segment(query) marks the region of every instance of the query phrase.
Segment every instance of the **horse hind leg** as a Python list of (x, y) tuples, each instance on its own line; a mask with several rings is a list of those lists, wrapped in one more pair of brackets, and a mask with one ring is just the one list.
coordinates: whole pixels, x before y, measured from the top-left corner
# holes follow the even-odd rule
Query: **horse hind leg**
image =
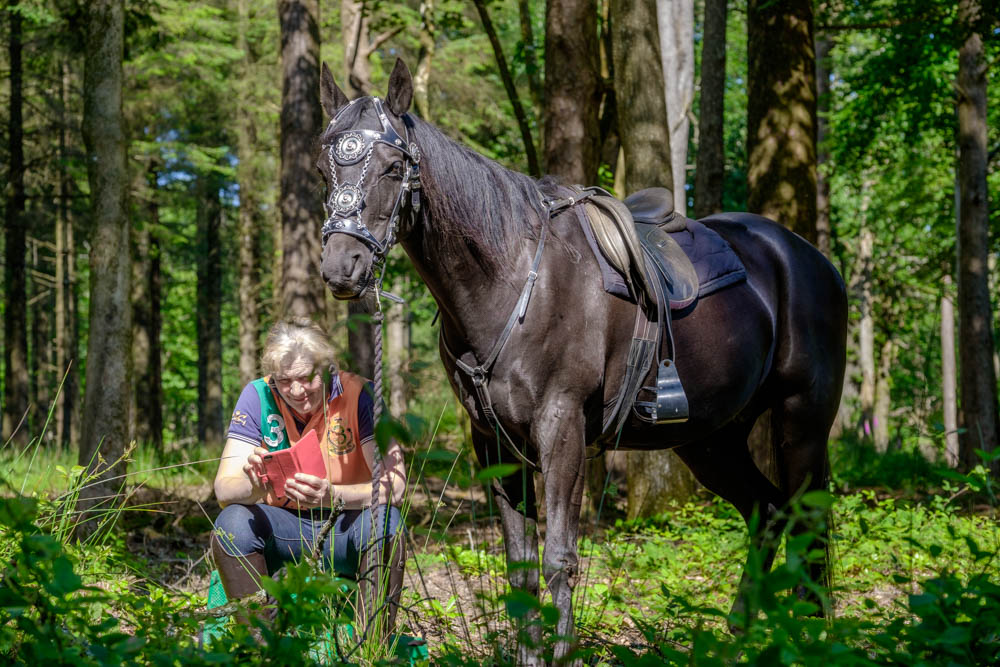
[(755, 573), (769, 571), (774, 561), (780, 537), (784, 529), (784, 516), (779, 510), (785, 503), (785, 495), (759, 469), (753, 459), (747, 441), (752, 424), (732, 423), (712, 435), (710, 439), (684, 446), (675, 450), (692, 471), (698, 481), (711, 491), (732, 504), (742, 516), (748, 527), (750, 542), (748, 553), (730, 615), (731, 619), (730, 627), (734, 632), (740, 629), (739, 621), (756, 607), (752, 603), (752, 586)]
[[(806, 395), (796, 395), (785, 400), (772, 411), (772, 436), (781, 484), (788, 498), (795, 498), (811, 491), (827, 491), (829, 482), (828, 435), (835, 413)], [(796, 503), (787, 510), (798, 514), (790, 518), (789, 540), (801, 535), (812, 535), (801, 554), (806, 558), (808, 574), (812, 584), (829, 590), (831, 586), (831, 518), (829, 509), (823, 504), (817, 507), (803, 507)], [(816, 602), (819, 608), (816, 613), (824, 615), (830, 611), (828, 596), (818, 594), (807, 585), (799, 587), (800, 596)]]

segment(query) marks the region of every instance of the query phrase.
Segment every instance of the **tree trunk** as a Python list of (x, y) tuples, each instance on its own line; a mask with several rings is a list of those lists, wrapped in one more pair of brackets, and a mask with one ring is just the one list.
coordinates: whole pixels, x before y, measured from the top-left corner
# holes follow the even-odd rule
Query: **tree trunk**
[(371, 320), (373, 305), (367, 297), (356, 301), (348, 301), (348, 327), (349, 369), (365, 378), (373, 379), (374, 373), (374, 345), (375, 327)]
[(724, 120), (724, 101), (726, 70), (726, 26), (727, 0), (706, 0), (702, 49), (698, 141), (695, 176), (695, 217), (700, 218), (722, 211), (725, 161), (723, 124)]
[(748, 0), (748, 127), (747, 132), (748, 158), (748, 210), (780, 222), (811, 242), (816, 243), (816, 213), (817, 193), (816, 160), (816, 90), (813, 42), (813, 9), (811, 0)]
[(861, 225), (858, 255), (859, 274), (858, 285), (858, 309), (860, 314), (859, 331), (859, 363), (862, 377), (859, 395), (861, 413), (859, 425), (861, 439), (869, 439), (872, 435), (872, 421), (874, 413), (876, 373), (875, 366), (875, 341), (874, 298), (872, 293), (874, 253), (874, 233), (867, 219), (867, 213), (870, 200), (869, 188), (870, 184), (867, 180), (863, 188), (860, 216)]
[[(132, 416), (130, 440), (135, 440), (137, 444), (144, 447), (150, 443), (152, 434), (149, 421), (150, 395), (149, 391), (151, 307), (149, 291), (151, 219), (147, 216), (146, 220), (134, 222), (131, 232), (132, 255), (133, 259), (131, 284), (132, 322), (133, 387), (131, 412)], [(146, 194), (150, 201), (146, 207), (147, 214), (152, 204), (153, 192)], [(139, 189), (133, 189), (133, 197), (139, 198), (140, 193)]]
[(282, 103), (280, 119), (281, 180), (279, 205), (282, 223), (282, 316), (322, 317), (325, 308), (324, 289), (320, 276), (321, 247), (317, 223), (324, 218), (321, 195), (322, 183), (314, 164), (313, 142), (324, 128), (319, 97), (319, 13), (318, 0), (278, 0), (278, 10), (281, 29)]
[[(748, 117), (747, 138), (748, 160), (748, 207), (750, 211), (774, 219), (813, 243), (816, 239), (816, 94), (813, 40), (813, 9), (811, 0), (748, 0)], [(748, 440), (756, 464), (766, 473), (777, 469), (768, 411), (758, 422)]]
[(885, 454), (888, 450), (889, 442), (889, 426), (888, 422), (891, 406), (891, 393), (890, 382), (891, 370), (895, 355), (895, 346), (892, 338), (888, 337), (882, 347), (879, 360), (879, 364), (875, 390), (876, 399), (873, 411), (873, 438), (876, 451), (881, 454)]
[(414, 92), (414, 102), (418, 115), (423, 119), (432, 122), (429, 98), (429, 85), (430, 75), (433, 58), (436, 48), (436, 26), (434, 20), (435, 0), (423, 0), (420, 5), (420, 29), (418, 39), (420, 45), (416, 70), (413, 80)]
[(77, 371), (76, 364), (76, 344), (73, 325), (75, 287), (73, 281), (75, 253), (73, 245), (72, 222), (69, 215), (69, 187), (70, 181), (66, 166), (68, 162), (67, 139), (68, 120), (66, 116), (68, 84), (68, 73), (65, 63), (60, 63), (60, 72), (59, 183), (59, 198), (57, 208), (56, 235), (56, 298), (55, 313), (56, 327), (55, 336), (57, 373), (62, 384), (56, 403), (55, 423), (57, 440), (61, 447), (68, 448), (71, 437)]
[(364, 0), (341, 0), (341, 28), (344, 47), (344, 60), (347, 74), (348, 96), (354, 98), (371, 94), (371, 68), (366, 49), (369, 39), (369, 19), (364, 9)]
[(686, 179), (689, 131), (694, 93), (694, 0), (656, 0), (658, 30), (660, 38), (661, 63), (664, 80), (665, 98), (670, 135), (671, 168), (673, 180), (671, 188), (674, 195), (674, 209), (682, 215), (686, 215), (687, 207)]
[(546, 5), (545, 64), (544, 91), (545, 105), (543, 134), (544, 138), (543, 171), (565, 183), (590, 185), (596, 182), (600, 147), (599, 109), (602, 95), (597, 28), (597, 9), (595, 0), (549, 0)]
[(955, 329), (954, 314), (954, 307), (951, 294), (952, 280), (950, 273), (944, 273), (941, 302), (942, 389), (942, 408), (945, 433), (945, 461), (950, 468), (957, 468), (960, 463), (956, 389)]
[(671, 149), (658, 36), (655, 0), (643, 0), (636, 2), (613, 0), (610, 7), (615, 96), (617, 103), (618, 126), (625, 157), (624, 191), (618, 194), (623, 196), (647, 187), (657, 186), (672, 187)]
[(162, 327), (160, 309), (162, 284), (159, 245), (157, 238), (159, 223), (159, 208), (157, 198), (157, 170), (151, 165), (145, 176), (147, 184), (146, 220), (142, 226), (136, 225), (132, 233), (134, 254), (132, 279), (133, 327), (133, 374), (134, 380), (133, 403), (134, 439), (141, 445), (151, 445), (154, 451), (162, 452), (162, 380), (160, 331)]
[(28, 417), (30, 384), (28, 366), (27, 314), (25, 197), (23, 135), (22, 17), (17, 8), (18, 0), (10, 0), (8, 14), (10, 20), (9, 47), (10, 69), (9, 75), (10, 93), (8, 128), (9, 156), (7, 195), (5, 206), (5, 274), (4, 343), (5, 363), (4, 406), (2, 434), (4, 442), (16, 432), (15, 443), (22, 445), (28, 444), (31, 424), (22, 420)]
[[(612, 54), (619, 129), (625, 157), (624, 196), (647, 186), (672, 186), (670, 138), (664, 90), (664, 78), (659, 49), (655, 0), (643, 0), (635, 3), (615, 0), (611, 5)], [(665, 511), (672, 500), (685, 501), (693, 491), (691, 474), (672, 451), (628, 452), (626, 465), (628, 478), (628, 513), (630, 517), (649, 516)]]
[(542, 113), (543, 105), (543, 90), (540, 71), (536, 55), (537, 47), (534, 35), (531, 6), (528, 0), (518, 0), (518, 5), (525, 64), (525, 70), (529, 85), (529, 89), (535, 117), (540, 118)]
[(198, 440), (210, 447), (221, 445), (223, 437), (222, 377), (221, 312), (221, 236), (220, 232), (222, 215), (218, 181), (212, 176), (205, 175), (201, 177), (199, 198), (201, 202), (198, 213), (199, 239), (198, 245), (197, 296), (198, 380)]
[(261, 221), (257, 210), (255, 173), (253, 166), (253, 159), (256, 136), (249, 82), (255, 65), (247, 39), (249, 24), (249, 13), (247, 0), (238, 0), (238, 47), (244, 54), (242, 66), (243, 76), (239, 86), (239, 121), (237, 125), (237, 145), (238, 157), (237, 176), (240, 192), (238, 221), (239, 255), (239, 367), (240, 385), (244, 386), (256, 378), (258, 365), (260, 320), (257, 298), (261, 287), (259, 278)]
[[(408, 309), (406, 304), (393, 304), (388, 307), (386, 314), (386, 337), (388, 357), (389, 408), (392, 415), (398, 418), (407, 412), (408, 395), (406, 377), (409, 365), (409, 330), (407, 322)], [(394, 284), (396, 294), (405, 294), (408, 277), (402, 274)]]
[(830, 217), (830, 184), (824, 169), (830, 162), (830, 151), (827, 145), (828, 121), (827, 117), (830, 111), (830, 52), (834, 42), (825, 34), (820, 34), (816, 38), (817, 126), (817, 181), (816, 246), (829, 260), (831, 256), (832, 231)]
[(130, 288), (131, 268), (129, 225), (126, 202), (128, 189), (126, 139), (122, 109), (124, 12), (122, 0), (95, 0), (88, 5), (85, 53), (84, 102), (83, 130), (91, 198), (90, 309), (86, 380), (79, 462), (101, 481), (81, 488), (79, 508), (86, 513), (77, 528), (84, 537), (96, 530), (106, 511), (114, 507), (123, 481), (113, 477), (125, 473), (126, 463), (123, 459), (128, 434), (131, 382), (131, 319)]
[[(987, 167), (986, 64), (979, 25), (983, 19), (979, 0), (959, 0), (959, 20), (966, 28), (966, 37), (959, 51), (959, 68), (957, 82), (957, 108), (959, 153), (958, 168), (960, 191), (958, 230), (958, 283), (960, 383), (959, 427), (964, 429), (960, 436), (962, 466), (968, 470), (980, 461), (974, 450), (992, 451), (997, 446), (1000, 433), (996, 379), (993, 362), (992, 312), (988, 282), (989, 222), (988, 214)], [(993, 461), (994, 474), (1000, 473), (1000, 461)]]

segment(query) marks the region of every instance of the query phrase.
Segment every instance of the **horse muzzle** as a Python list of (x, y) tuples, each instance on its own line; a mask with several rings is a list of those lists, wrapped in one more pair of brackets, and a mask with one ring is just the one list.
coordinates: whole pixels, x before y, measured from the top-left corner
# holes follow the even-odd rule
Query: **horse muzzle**
[[(331, 238), (324, 248), (321, 265), (321, 276), (335, 298), (343, 300), (350, 300), (359, 298), (371, 284), (372, 275), (371, 268), (372, 254), (358, 242), (337, 243), (348, 238), (336, 239)], [(342, 248), (337, 246), (348, 246)]]

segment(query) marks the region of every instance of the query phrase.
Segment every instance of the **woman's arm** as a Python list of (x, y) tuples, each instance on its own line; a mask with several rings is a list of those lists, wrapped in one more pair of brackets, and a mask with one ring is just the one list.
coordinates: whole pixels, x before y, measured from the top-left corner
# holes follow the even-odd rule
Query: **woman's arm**
[[(286, 493), (303, 507), (328, 507), (332, 504), (342, 500), (346, 509), (362, 509), (371, 505), (372, 493), (372, 482), (334, 485), (323, 479), (297, 472), (294, 480), (286, 484)], [(405, 464), (402, 451), (398, 444), (393, 440), (382, 459), (383, 469), (379, 485), (379, 504), (402, 505), (406, 484)], [(361, 448), (369, 469), (373, 469), (376, 446), (374, 440), (370, 440)]]
[(260, 464), (260, 454), (267, 452), (263, 448), (257, 447), (241, 440), (229, 438), (226, 442), (214, 484), (215, 493), (219, 504), (223, 507), (230, 504), (253, 504), (262, 499), (267, 491), (261, 483), (255, 471), (255, 466)]

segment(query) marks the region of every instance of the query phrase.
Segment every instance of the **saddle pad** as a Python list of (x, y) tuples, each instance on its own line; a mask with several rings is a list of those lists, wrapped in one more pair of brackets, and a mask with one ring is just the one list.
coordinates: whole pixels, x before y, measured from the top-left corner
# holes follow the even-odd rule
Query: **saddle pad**
[[(695, 268), (699, 283), (699, 299), (732, 284), (745, 280), (746, 276), (745, 266), (729, 245), (721, 236), (698, 221), (687, 219), (685, 229), (670, 234), (678, 243), (690, 259)], [(582, 212), (578, 208), (577, 216), (592, 251), (600, 266), (605, 291), (615, 296), (633, 301), (625, 281), (621, 274), (609, 264), (599, 249), (591, 229)]]

